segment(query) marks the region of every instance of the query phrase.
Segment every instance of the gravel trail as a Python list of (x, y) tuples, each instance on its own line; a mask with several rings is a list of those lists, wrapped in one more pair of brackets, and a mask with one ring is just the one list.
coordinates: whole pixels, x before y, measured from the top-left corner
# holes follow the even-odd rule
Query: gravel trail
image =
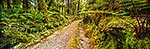
[(68, 43), (71, 38), (71, 37), (74, 33), (78, 32), (80, 33), (78, 33), (81, 38), (80, 43), (78, 47), (79, 48), (74, 48), (77, 49), (88, 49), (88, 39), (86, 37), (85, 38), (83, 34), (84, 30), (80, 27), (79, 28), (79, 23), (83, 20), (78, 20), (71, 23), (71, 24), (53, 33), (53, 34), (42, 40), (38, 43), (31, 46), (27, 47), (27, 49), (69, 49), (67, 47), (69, 44)]

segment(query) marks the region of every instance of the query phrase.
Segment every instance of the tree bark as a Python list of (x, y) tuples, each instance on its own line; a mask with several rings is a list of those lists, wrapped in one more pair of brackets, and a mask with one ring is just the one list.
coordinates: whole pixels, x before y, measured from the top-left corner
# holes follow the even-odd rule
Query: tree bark
[(10, 0), (6, 0), (7, 4), (7, 8), (11, 8), (10, 4)]
[(147, 0), (147, 3), (150, 3), (150, 0)]
[(28, 0), (23, 0), (23, 6), (27, 11), (28, 7)]
[[(62, 10), (62, 14), (64, 14), (64, 6), (63, 4)], [(61, 1), (64, 3), (64, 0)]]
[(68, 4), (67, 13), (69, 14), (70, 9), (69, 11), (70, 8), (70, 4), (69, 6), (70, 2), (69, 0), (68, 0)]
[(2, 10), (4, 7), (3, 0), (0, 0), (0, 6)]
[(77, 14), (77, 16), (80, 11), (80, 0), (78, 0), (78, 5)]

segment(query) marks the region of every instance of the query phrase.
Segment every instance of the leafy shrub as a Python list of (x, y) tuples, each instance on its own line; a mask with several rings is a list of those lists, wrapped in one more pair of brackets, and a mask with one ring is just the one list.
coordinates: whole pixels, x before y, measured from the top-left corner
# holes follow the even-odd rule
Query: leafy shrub
[[(93, 49), (144, 49), (142, 48), (146, 49), (150, 48), (150, 47), (148, 47), (150, 44), (148, 44), (150, 40), (149, 41), (149, 37), (143, 37), (142, 39), (136, 38), (135, 39), (133, 29), (131, 24), (127, 24), (120, 19), (116, 17), (106, 17), (108, 18), (103, 18), (99, 21), (98, 25), (96, 25), (94, 20), (90, 20), (92, 21), (87, 23), (83, 26), (86, 27), (85, 36), (89, 38), (90, 44), (90, 48)], [(131, 20), (135, 20), (134, 19), (130, 19), (126, 17), (125, 19)]]
[[(0, 13), (1, 18), (0, 19), (1, 23), (0, 21), (0, 28), (1, 26), (0, 31), (1, 31), (0, 34), (1, 34), (0, 39), (0, 48), (8, 48), (16, 45), (20, 43), (24, 43), (27, 45), (21, 47), (25, 47), (28, 45), (25, 43), (31, 43), (33, 42), (34, 44), (35, 40), (39, 40), (53, 33), (53, 31), (62, 27), (63, 26), (67, 25), (69, 22), (70, 21), (66, 20), (70, 18), (63, 16), (65, 15), (60, 15), (60, 14), (56, 12), (52, 12), (52, 11), (47, 14), (42, 13), (32, 12), (25, 13), (21, 10), (23, 9), (13, 9), (9, 10), (14, 12), (9, 13), (11, 12), (6, 12), (4, 11)], [(44, 32), (48, 30), (49, 30), (48, 32)]]

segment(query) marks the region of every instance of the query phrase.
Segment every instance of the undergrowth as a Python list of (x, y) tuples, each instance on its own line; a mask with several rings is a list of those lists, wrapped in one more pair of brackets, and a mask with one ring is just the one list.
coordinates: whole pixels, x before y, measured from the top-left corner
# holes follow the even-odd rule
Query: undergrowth
[(136, 38), (134, 35), (134, 31), (133, 26), (125, 21), (124, 20), (126, 19), (131, 20), (129, 21), (133, 23), (135, 19), (128, 16), (125, 16), (123, 21), (122, 19), (115, 16), (108, 17), (102, 16), (104, 17), (100, 19), (102, 20), (98, 20), (98, 24), (98, 25), (96, 24), (97, 20), (96, 22), (94, 19), (89, 20), (91, 19), (87, 19), (88, 17), (87, 15), (84, 19), (85, 22), (84, 23), (85, 25), (84, 26), (86, 29), (84, 35), (85, 33), (85, 36), (89, 38), (90, 44), (90, 49), (148, 49), (150, 48), (149, 45), (150, 41), (149, 37), (146, 36), (142, 38)]
[(68, 44), (70, 44), (66, 47), (69, 49), (77, 49), (80, 43), (79, 40), (80, 42), (80, 38), (78, 34), (74, 33), (71, 37), (71, 39), (70, 39)]
[[(114, 3), (100, 3), (90, 4), (96, 6), (90, 6), (90, 5), (85, 9), (80, 12), (80, 13), (84, 15), (83, 22), (85, 29), (85, 33), (84, 31), (85, 36), (89, 38), (90, 44), (90, 48), (88, 49), (149, 49), (150, 41), (149, 36), (150, 38), (149, 29), (149, 11), (148, 13), (149, 7), (146, 6), (150, 4), (148, 4), (143, 1), (135, 1), (131, 0), (131, 1), (124, 2), (126, 1), (120, 2), (115, 2), (114, 0)], [(145, 8), (146, 7), (148, 8)]]
[[(4, 10), (1, 12), (0, 13), (0, 32), (1, 30), (0, 35), (0, 48), (4, 49), (13, 47), (14, 46), (19, 44), (20, 46), (17, 48), (21, 47), (19, 48), (24, 48), (29, 45), (39, 41), (40, 40), (47, 36), (52, 34), (55, 30), (59, 30), (58, 29), (63, 27), (69, 24), (70, 22), (70, 20), (68, 20), (69, 18), (68, 16), (62, 15), (59, 13), (54, 11), (50, 11), (47, 13), (46, 14), (44, 13), (34, 11), (30, 12), (25, 12), (21, 9), (11, 9), (9, 10)], [(12, 12), (9, 12), (10, 11)]]

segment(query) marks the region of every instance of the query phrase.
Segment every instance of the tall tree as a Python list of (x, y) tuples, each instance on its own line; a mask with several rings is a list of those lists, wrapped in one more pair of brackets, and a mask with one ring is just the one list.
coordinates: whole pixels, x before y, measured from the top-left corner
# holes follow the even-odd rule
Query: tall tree
[(28, 8), (28, 0), (23, 0), (23, 9), (24, 7), (26, 12)]
[(78, 9), (77, 13), (79, 13), (80, 9), (80, 0), (78, 0), (78, 7), (77, 11)]
[(150, 3), (150, 0), (145, 0), (149, 3)]
[(0, 12), (1, 10), (2, 9), (4, 8), (3, 0), (0, 0)]
[(6, 0), (7, 4), (7, 8), (11, 8), (10, 4), (10, 0)]
[(67, 5), (68, 3), (67, 7), (68, 5), (67, 9), (68, 7), (67, 12), (69, 15), (70, 11), (69, 13), (70, 9), (69, 11), (70, 6), (69, 3), (70, 5), (70, 0), (68, 0), (68, 1)]

